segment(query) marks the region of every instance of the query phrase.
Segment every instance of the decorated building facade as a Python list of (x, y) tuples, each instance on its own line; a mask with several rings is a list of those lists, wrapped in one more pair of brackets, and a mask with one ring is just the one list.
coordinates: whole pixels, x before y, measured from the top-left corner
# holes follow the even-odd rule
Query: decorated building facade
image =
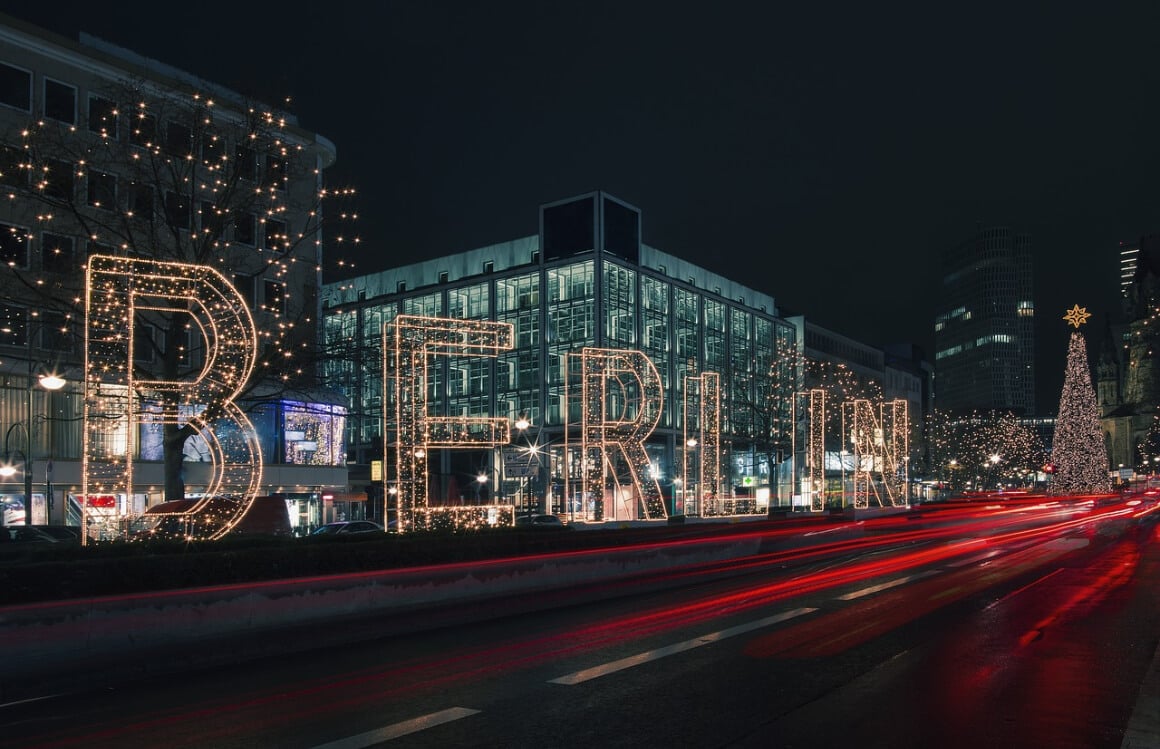
[[(316, 341), (321, 257), (319, 191), (322, 171), (334, 162), (337, 150), (324, 138), (301, 127), (293, 117), (214, 84), (85, 34), (73, 41), (10, 18), (0, 17), (0, 253), (4, 261), (0, 284), (0, 423), (4, 436), (0, 490), (4, 522), (75, 523), (81, 502), (87, 502), (96, 527), (106, 519), (111, 526), (176, 493), (197, 496), (209, 487), (210, 437), (189, 426), (206, 404), (153, 401), (143, 391), (123, 385), (125, 397), (166, 417), (133, 425), (106, 448), (134, 465), (134, 483), (107, 495), (82, 497), (86, 265), (94, 255), (214, 268), (238, 294), (254, 328), (257, 372), (246, 384), (244, 397), (262, 447), (260, 493), (286, 495), (293, 523), (304, 530), (322, 521), (323, 495), (345, 487), (345, 403), (318, 390), (313, 364), (284, 355)], [(207, 338), (189, 304), (141, 305), (132, 321), (120, 320), (120, 331), (132, 342), (131, 381), (196, 382), (208, 365)], [(46, 373), (63, 377), (63, 387), (50, 391), (44, 386)]]
[(1160, 405), (1160, 366), (1157, 362), (1160, 340), (1157, 326), (1160, 321), (1160, 235), (1146, 235), (1136, 242), (1121, 244), (1122, 290), (1124, 321), (1106, 326), (1096, 362), (1095, 379), (1105, 441), (1111, 467), (1126, 476), (1134, 472), (1151, 474), (1160, 469), (1160, 428), (1157, 410)]

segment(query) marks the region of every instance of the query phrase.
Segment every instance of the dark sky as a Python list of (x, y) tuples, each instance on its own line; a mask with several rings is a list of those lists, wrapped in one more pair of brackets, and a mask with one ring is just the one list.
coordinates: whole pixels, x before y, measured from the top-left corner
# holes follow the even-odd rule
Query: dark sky
[(1160, 27), (1160, 4), (1056, 3), (875, 3), (497, 2), (279, 2), (266, 11), (208, 0), (174, 11), (152, 2), (66, 2), (6, 11), (70, 36), (81, 29), (270, 102), (289, 96), (302, 124), (337, 143), (339, 159), (328, 180), (359, 188), (364, 272), (536, 233), (538, 204), (598, 188), (642, 208), (644, 241), (771, 294), (786, 308), (867, 343), (916, 340), (933, 359), (932, 322), (940, 253), (983, 225), (1009, 225), (1034, 235), (1041, 410), (1056, 408), (1066, 355), (1065, 309), (1078, 302), (1096, 315), (1086, 329), (1094, 351), (1108, 316), (1116, 314), (1117, 242), (1160, 230), (1160, 180), (1156, 179), (1160, 76), (1154, 30)]

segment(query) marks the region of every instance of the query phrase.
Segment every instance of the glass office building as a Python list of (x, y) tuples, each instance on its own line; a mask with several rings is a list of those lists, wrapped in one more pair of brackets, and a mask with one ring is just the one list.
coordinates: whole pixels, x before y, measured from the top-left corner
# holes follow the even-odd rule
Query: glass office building
[[(657, 369), (664, 395), (659, 423), (647, 442), (650, 470), (664, 493), (667, 514), (702, 514), (759, 511), (759, 498), (768, 493), (769, 471), (755, 410), (779, 353), (794, 347), (794, 327), (779, 317), (774, 298), (641, 243), (641, 211), (609, 195), (597, 192), (541, 206), (538, 235), (323, 285), (324, 334), (332, 353), (327, 382), (348, 397), (347, 445), (352, 484), (366, 483), (371, 492), (391, 491), (391, 422), (384, 419), (383, 326), (400, 314), (506, 322), (513, 326), (514, 347), (494, 357), (438, 357), (428, 369), (428, 398), (431, 415), (508, 417), (514, 446), (542, 445), (551, 457), (533, 476), (514, 476), (503, 468), (503, 449), (442, 450), (429, 461), (431, 504), (511, 503), (528, 511), (591, 515), (582, 498), (565, 496), (567, 445), (573, 441), (580, 414), (579, 398), (568, 396), (580, 350), (590, 348), (642, 351)], [(686, 444), (683, 414), (686, 379), (707, 372), (720, 374), (720, 492), (709, 501), (684, 483), (684, 452), (695, 448)], [(610, 503), (597, 519), (632, 519), (634, 510)]]

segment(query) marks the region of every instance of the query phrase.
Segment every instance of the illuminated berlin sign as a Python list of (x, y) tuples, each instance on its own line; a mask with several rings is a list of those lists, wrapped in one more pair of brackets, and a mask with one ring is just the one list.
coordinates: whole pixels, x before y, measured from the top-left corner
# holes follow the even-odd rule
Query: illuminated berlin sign
[[(224, 536), (243, 515), (261, 488), (262, 455), (254, 427), (235, 401), (252, 374), (257, 356), (257, 331), (245, 300), (219, 271), (206, 266), (95, 254), (90, 257), (86, 276), (85, 377), (82, 495), (134, 495), (134, 445), (142, 424), (187, 424), (206, 442), (212, 467), (204, 501), (181, 514), (197, 513), (211, 496), (227, 493), (241, 501), (207, 533), (210, 539)], [(511, 522), (510, 506), (430, 508), (428, 455), (431, 449), (501, 447), (510, 441), (510, 426), (505, 418), (428, 415), (430, 356), (495, 356), (514, 347), (511, 323), (402, 315), (384, 325), (385, 402), (394, 405), (397, 527), (402, 531), (431, 526), (443, 514), (456, 526)], [(664, 518), (668, 512), (645, 446), (661, 417), (664, 393), (657, 369), (642, 351), (587, 348), (580, 350), (580, 453), (585, 467), (580, 478), (583, 495), (602, 502), (610, 483), (617, 499), (651, 519)], [(855, 506), (866, 506), (871, 490), (870, 473), (879, 474), (884, 493), (876, 498), (883, 505), (899, 503), (897, 465), (905, 466), (907, 423), (905, 400), (882, 404), (876, 416), (868, 400), (843, 404), (843, 442), (854, 454)], [(193, 377), (170, 381), (140, 376), (134, 368), (136, 316), (151, 313), (188, 315), (188, 325), (200, 334), (205, 353), (201, 369)], [(716, 498), (720, 489), (720, 386), (718, 373), (708, 372), (686, 378), (684, 480), (694, 479), (704, 498)], [(823, 509), (825, 394), (811, 390), (807, 415), (807, 473), (814, 510)]]

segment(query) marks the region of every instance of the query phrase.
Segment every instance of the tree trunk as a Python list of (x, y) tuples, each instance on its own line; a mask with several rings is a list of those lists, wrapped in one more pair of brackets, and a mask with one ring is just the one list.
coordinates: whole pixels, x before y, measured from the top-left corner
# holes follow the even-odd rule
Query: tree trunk
[(185, 489), (183, 465), (184, 453), (184, 444), (190, 433), (190, 428), (170, 423), (165, 423), (163, 431), (164, 478), (164, 500), (169, 501), (185, 498)]

